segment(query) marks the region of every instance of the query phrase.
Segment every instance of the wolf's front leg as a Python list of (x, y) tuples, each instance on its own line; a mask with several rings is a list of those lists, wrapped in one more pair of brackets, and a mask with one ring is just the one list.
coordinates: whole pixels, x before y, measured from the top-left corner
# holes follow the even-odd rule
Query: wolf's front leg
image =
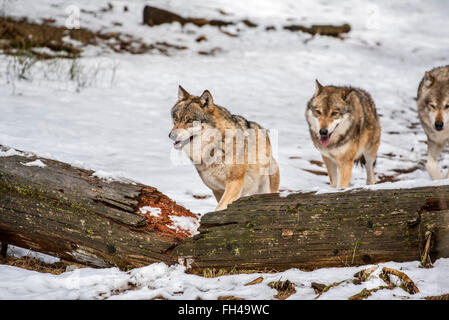
[(244, 177), (237, 179), (226, 182), (225, 190), (216, 208), (216, 211), (218, 211), (226, 209), (228, 205), (240, 197), (243, 188), (244, 182)]
[(327, 169), (330, 181), (330, 186), (334, 188), (337, 186), (338, 176), (337, 169), (337, 165), (329, 158), (323, 155), (322, 156), (323, 162), (324, 162)]
[(365, 160), (366, 164), (365, 162), (366, 175), (367, 175), (366, 179), (366, 183), (367, 185), (371, 185), (376, 183), (374, 168), (374, 165), (376, 157), (376, 153), (374, 152), (371, 152), (364, 155)]
[(436, 180), (444, 178), (443, 174), (437, 163), (438, 157), (441, 153), (443, 149), (444, 145), (441, 145), (433, 141), (428, 139), (428, 157), (426, 165), (426, 168), (432, 180)]
[(353, 158), (351, 159), (345, 158), (343, 159), (339, 159), (337, 160), (338, 172), (338, 177), (337, 188), (345, 188), (349, 187), (351, 178), (352, 176), (352, 171), (354, 163), (354, 159)]

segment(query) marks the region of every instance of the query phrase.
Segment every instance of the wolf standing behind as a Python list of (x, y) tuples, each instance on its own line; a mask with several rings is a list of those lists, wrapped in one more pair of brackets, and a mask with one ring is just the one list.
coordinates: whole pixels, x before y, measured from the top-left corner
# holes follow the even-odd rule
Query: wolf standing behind
[(261, 193), (273, 193), (278, 191), (279, 183), (279, 168), (272, 154), (270, 141), (265, 129), (256, 123), (239, 116), (231, 114), (226, 108), (215, 105), (212, 96), (207, 89), (200, 97), (191, 95), (180, 86), (178, 92), (178, 99), (171, 111), (174, 126), (169, 135), (174, 142), (174, 147), (183, 150), (189, 156), (202, 180), (212, 191), (218, 203), (216, 211), (226, 209), (228, 205), (240, 197)]
[(426, 165), (427, 170), (432, 179), (444, 179), (443, 174), (437, 163), (438, 158), (449, 138), (449, 66), (435, 68), (426, 72), (418, 87), (417, 99), (418, 113), (419, 118), (427, 137), (428, 157)]
[(374, 103), (370, 95), (361, 89), (348, 87), (323, 86), (316, 80), (316, 89), (314, 95), (308, 103), (305, 113), (313, 143), (320, 152), (327, 169), (331, 187), (345, 188), (349, 186), (351, 178), (354, 161), (359, 161), (366, 166), (367, 184), (375, 184), (374, 166), (380, 141), (380, 124)]

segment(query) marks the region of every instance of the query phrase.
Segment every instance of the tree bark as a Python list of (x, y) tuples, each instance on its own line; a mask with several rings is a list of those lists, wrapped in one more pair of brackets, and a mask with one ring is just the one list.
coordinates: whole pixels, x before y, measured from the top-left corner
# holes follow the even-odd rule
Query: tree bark
[[(167, 227), (168, 220), (161, 224), (157, 219), (140, 213), (139, 209), (146, 205), (152, 205), (160, 208), (167, 218), (167, 213), (195, 217), (192, 213), (174, 202), (154, 188), (132, 182), (107, 181), (94, 176), (93, 171), (81, 169), (58, 161), (39, 158), (46, 166), (40, 167), (23, 165), (38, 159), (34, 156), (30, 157), (16, 156), (0, 157), (0, 242), (15, 245), (45, 253), (71, 261), (99, 267), (115, 266), (125, 269), (142, 266), (155, 262), (175, 263), (177, 259), (169, 253), (188, 233), (174, 230)], [(0, 147), (0, 151), (7, 149)]]
[[(229, 269), (260, 271), (279, 271), (294, 267), (308, 270), (316, 268), (350, 266), (388, 261), (420, 261), (426, 244), (430, 246), (428, 252), (430, 259), (449, 257), (449, 186), (386, 190), (357, 190), (325, 194), (297, 193), (283, 197), (278, 194), (269, 194), (246, 197), (231, 204), (227, 210), (203, 215), (198, 235), (188, 238), (188, 232), (170, 229), (170, 215), (195, 216), (189, 211), (178, 205), (154, 188), (128, 181), (107, 181), (93, 176), (93, 171), (77, 168), (58, 161), (40, 158), (46, 166), (42, 168), (25, 165), (38, 158), (17, 155), (6, 157), (0, 155), (0, 242), (16, 245), (76, 262), (101, 267), (116, 266), (124, 270), (157, 262), (171, 264), (179, 262), (186, 264), (194, 273), (209, 269)], [(143, 206), (161, 207), (161, 218), (140, 213)], [(429, 241), (426, 233), (433, 235)]]
[(187, 259), (193, 272), (209, 269), (239, 269), (265, 271), (273, 270), (279, 271), (294, 267), (308, 270), (325, 267), (341, 267), (392, 261), (402, 262), (420, 260), (426, 241), (425, 235), (428, 230), (434, 235), (433, 244), (430, 254), (431, 258), (449, 257), (449, 186), (407, 189), (383, 190), (361, 190), (324, 194), (291, 194), (286, 197), (275, 194), (260, 195), (243, 198), (231, 205), (227, 210), (204, 215), (201, 222), (200, 233), (176, 248), (176, 254)]

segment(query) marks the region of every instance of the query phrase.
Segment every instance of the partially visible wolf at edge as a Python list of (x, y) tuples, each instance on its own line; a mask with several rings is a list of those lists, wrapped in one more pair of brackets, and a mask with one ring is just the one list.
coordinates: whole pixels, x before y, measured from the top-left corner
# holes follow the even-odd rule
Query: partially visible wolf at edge
[(444, 176), (437, 163), (438, 158), (449, 139), (449, 66), (438, 67), (426, 72), (425, 73), (419, 85), (417, 95), (417, 101), (418, 115), (423, 128), (427, 136), (428, 159), (427, 157), (426, 169), (433, 180), (439, 179), (448, 178), (449, 172)]
[(173, 140), (175, 149), (181, 149), (189, 156), (202, 180), (212, 191), (218, 203), (216, 210), (225, 210), (229, 204), (243, 196), (265, 193), (274, 193), (278, 191), (280, 179), (278, 165), (272, 154), (271, 143), (266, 130), (261, 126), (240, 116), (231, 114), (226, 108), (216, 105), (210, 92), (206, 89), (201, 96), (193, 96), (179, 85), (178, 94), (178, 100), (171, 110), (171, 114), (174, 125), (168, 136)]
[(380, 142), (381, 127), (374, 102), (369, 94), (361, 89), (349, 87), (323, 86), (316, 79), (316, 87), (314, 95), (308, 102), (305, 114), (308, 123), (311, 138), (315, 147), (320, 151), (328, 172), (331, 187), (346, 188), (350, 183), (354, 162), (357, 161), (366, 166), (367, 184), (375, 184), (375, 178), (374, 167)]

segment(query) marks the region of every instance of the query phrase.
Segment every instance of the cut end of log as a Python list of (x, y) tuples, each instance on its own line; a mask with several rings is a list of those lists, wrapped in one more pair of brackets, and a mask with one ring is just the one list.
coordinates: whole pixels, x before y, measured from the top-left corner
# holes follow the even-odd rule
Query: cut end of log
[[(145, 216), (147, 223), (146, 227), (161, 236), (173, 237), (179, 240), (192, 236), (199, 225), (199, 216), (194, 214), (189, 210), (179, 205), (168, 197), (160, 192), (156, 188), (150, 187), (143, 187), (138, 198), (138, 205), (136, 209), (136, 213)], [(184, 220), (184, 223), (176, 223)]]
[[(71, 261), (97, 267), (116, 266), (125, 270), (157, 262), (171, 264), (176, 263), (177, 257), (172, 254), (173, 249), (194, 232), (199, 224), (197, 216), (164, 195), (155, 188), (124, 180), (103, 179), (90, 170), (82, 169), (54, 160), (42, 158), (0, 145), (0, 242), (19, 246)], [(22, 165), (24, 163), (35, 163), (38, 158), (47, 166)]]

